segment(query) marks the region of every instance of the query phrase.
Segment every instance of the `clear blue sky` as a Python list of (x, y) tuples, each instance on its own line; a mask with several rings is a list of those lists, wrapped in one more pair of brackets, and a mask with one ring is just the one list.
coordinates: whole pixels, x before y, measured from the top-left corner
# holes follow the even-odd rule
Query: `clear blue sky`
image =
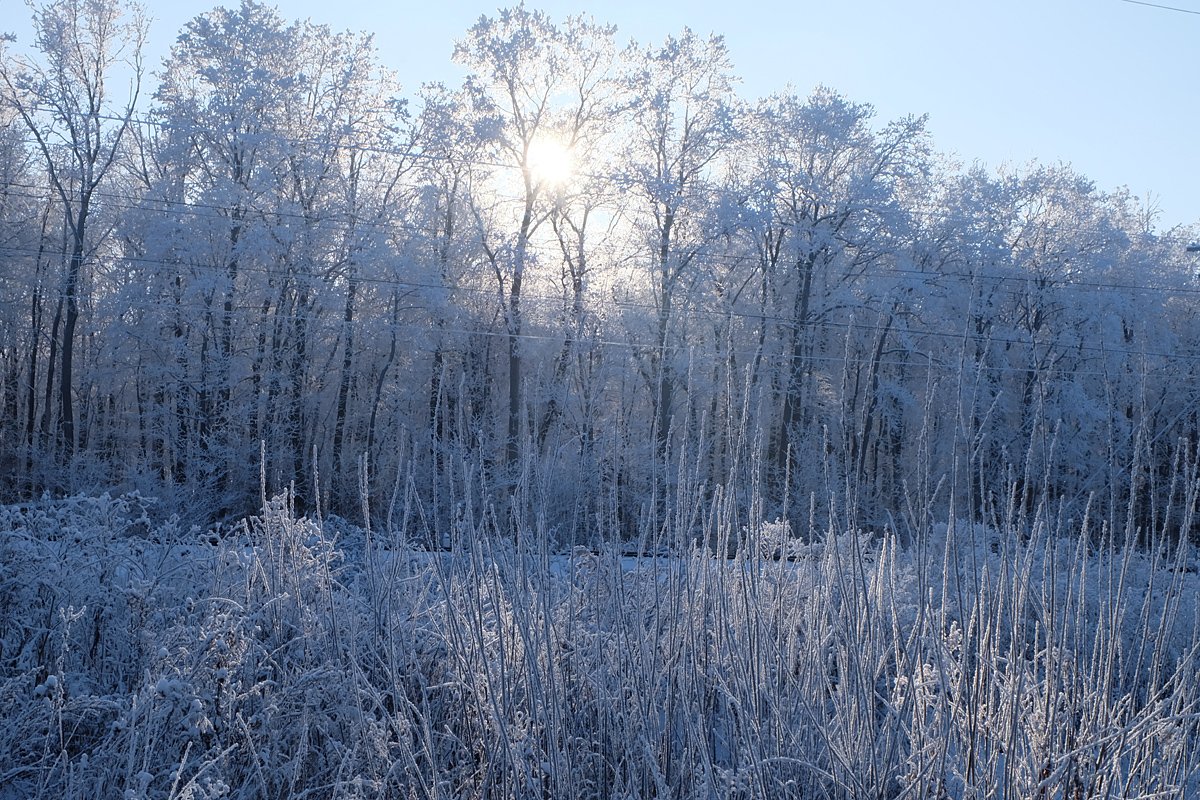
[[(928, 113), (936, 146), (969, 162), (1068, 162), (1104, 190), (1125, 185), (1138, 196), (1152, 195), (1161, 207), (1160, 228), (1200, 221), (1200, 0), (1163, 0), (1163, 4), (1198, 11), (1192, 15), (1114, 0), (1005, 0), (1001, 2), (934, 0), (862, 0), (769, 2), (742, 0), (719, 4), (695, 0), (546, 0), (526, 3), (559, 18), (581, 11), (618, 26), (619, 37), (653, 43), (686, 25), (701, 33), (716, 32), (725, 35), (747, 99), (791, 87), (803, 93), (821, 83), (877, 108), (881, 121), (910, 113)], [(285, 18), (307, 18), (340, 29), (373, 31), (385, 63), (397, 70), (408, 88), (430, 80), (455, 81), (460, 73), (451, 61), (452, 43), (482, 14), (492, 14), (503, 2), (448, 0), (416, 3), (375, 0), (277, 0)], [(155, 21), (150, 44), (156, 65), (186, 20), (219, 4), (214, 0), (147, 0)], [(10, 18), (27, 16), (20, 0), (0, 0), (0, 27), (21, 30)]]

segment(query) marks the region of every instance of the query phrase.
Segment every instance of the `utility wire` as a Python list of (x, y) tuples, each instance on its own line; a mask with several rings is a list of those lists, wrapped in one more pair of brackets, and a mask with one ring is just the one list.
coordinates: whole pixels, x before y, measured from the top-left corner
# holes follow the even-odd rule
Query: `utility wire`
[[(861, 277), (886, 274), (915, 276), (935, 280), (949, 278), (967, 281), (1010, 282), (1026, 284), (1032, 281), (1046, 280), (1050, 289), (1071, 288), (1162, 293), (1181, 296), (1200, 295), (1200, 287), (1171, 286), (1108, 282), (1076, 278), (1027, 274), (1002, 275), (979, 272), (934, 271), (899, 267), (873, 267), (862, 272)], [(250, 215), (241, 224), (249, 225), (261, 219), (298, 220), (326, 233), (346, 234), (373, 230), (386, 233), (398, 231), (428, 236), (435, 231), (400, 220), (358, 217), (354, 215), (330, 215), (313, 217), (299, 212), (248, 208), (242, 209)], [(147, 199), (140, 203), (129, 197), (118, 193), (94, 192), (92, 196), (114, 199), (107, 205), (112, 208), (143, 213), (173, 214), (210, 219), (212, 215), (204, 212), (229, 212), (231, 207), (192, 201)], [(698, 258), (699, 263), (723, 263), (739, 266), (750, 264), (758, 260), (757, 255), (708, 252)], [(561, 251), (556, 245), (531, 242), (528, 249), (553, 257), (561, 257)], [(1155, 242), (1174, 243), (1191, 243), (1189, 238), (1155, 235)], [(42, 188), (32, 184), (12, 183), (12, 188), (32, 191)], [(10, 194), (27, 199), (42, 199), (40, 195), (18, 191)], [(159, 261), (165, 267), (171, 262)]]
[(1145, 2), (1142, 0), (1122, 0), (1122, 2), (1159, 9), (1194, 15), (1200, 15), (1200, 11), (1158, 4), (1157, 3)]
[[(686, 354), (688, 363), (729, 366), (729, 356), (741, 357), (746, 364), (757, 359), (768, 363), (787, 364), (797, 360), (787, 353), (774, 353), (757, 350), (722, 348), (719, 352), (698, 356), (690, 349), (677, 345), (670, 345), (665, 348), (658, 345), (598, 337), (580, 336), (574, 340), (577, 345), (625, 351), (635, 355), (667, 349)], [(851, 366), (887, 366), (909, 369), (928, 369), (956, 375), (961, 367), (956, 355), (952, 362), (938, 361), (933, 355), (920, 351), (911, 351), (918, 360), (875, 359), (871, 357), (836, 356), (812, 354), (803, 356), (800, 361)], [(521, 333), (515, 336), (504, 331), (465, 328), (437, 327), (415, 323), (389, 323), (378, 326), (384, 331), (395, 333), (403, 331), (420, 335), (435, 333), (504, 340), (515, 338), (522, 342), (563, 344), (563, 335)], [(967, 371), (993, 374), (1052, 375), (1111, 378), (1113, 374), (1111, 370), (1080, 369), (1076, 366), (1038, 366), (1034, 367), (971, 363)], [(433, 353), (431, 348), (412, 347), (414, 340), (409, 339), (410, 348), (423, 353)], [(881, 326), (856, 325), (846, 326), (878, 331)], [(1165, 370), (1165, 365), (1148, 366), (1147, 372)], [(1083, 363), (1099, 359), (1083, 358)], [(443, 352), (455, 349), (443, 346)], [(1151, 353), (1137, 353), (1144, 356), (1156, 355)]]
[[(679, 345), (662, 345), (586, 335), (573, 337), (576, 345), (624, 351), (636, 356), (668, 350), (685, 355), (689, 363), (728, 366), (730, 356), (741, 357), (746, 364), (755, 360), (786, 365), (798, 360), (788, 353), (768, 352), (761, 349), (721, 348), (716, 353), (696, 355), (694, 349)], [(414, 322), (375, 322), (374, 329), (394, 334), (404, 332), (414, 335), (405, 342), (410, 352), (433, 353), (433, 348), (420, 346), (420, 340), (430, 335), (444, 334), (476, 338), (503, 340), (515, 339), (521, 342), (563, 344), (565, 335), (530, 333), (512, 334), (506, 331), (475, 328), (461, 328)], [(925, 351), (911, 351), (908, 355), (920, 357), (916, 360), (808, 354), (800, 357), (799, 361), (850, 366), (887, 366), (908, 369), (927, 369), (955, 375), (962, 368), (955, 353), (951, 361), (941, 361)], [(1112, 370), (1082, 369), (1077, 365), (1100, 360), (1100, 356), (1081, 357), (1064, 366), (1050, 365), (1020, 366), (980, 363), (970, 363), (968, 371), (992, 374), (1049, 375), (1112, 378)], [(1200, 353), (1194, 357), (1165, 355), (1151, 352), (1074, 346), (1069, 346), (1059, 360), (1066, 360), (1071, 351), (1084, 349), (1143, 357), (1160, 357), (1167, 361), (1200, 362)], [(886, 327), (865, 323), (840, 323), (832, 326), (814, 323), (812, 327), (836, 327), (848, 330), (884, 331)], [(942, 334), (948, 338), (987, 343), (1005, 343), (1006, 340), (959, 334)], [(289, 314), (288, 319), (330, 322), (333, 327), (340, 327), (344, 321), (326, 317), (322, 320), (311, 315)], [(1166, 363), (1141, 367), (1148, 373), (1167, 370)], [(261, 313), (261, 308), (256, 306), (234, 306), (236, 310)], [(180, 303), (181, 307), (209, 308), (203, 304)], [(223, 307), (214, 305), (211, 309), (216, 316), (224, 313)], [(443, 352), (457, 349), (442, 342)]]
[[(689, 321), (704, 316), (723, 319), (736, 318), (774, 324), (783, 329), (837, 330), (849, 333), (855, 330), (909, 334), (913, 339), (928, 338), (1034, 348), (1054, 348), (1056, 343), (1019, 338), (930, 329), (899, 329), (876, 323), (813, 319), (802, 322), (786, 317), (732, 308), (722, 309), (693, 307), (677, 316)], [(1078, 342), (1058, 346), (1064, 354), (1085, 352), (1134, 357), (1155, 357), (1171, 362), (1200, 363), (1200, 354), (1137, 350)], [(489, 298), (498, 297), (495, 289), (456, 286), (450, 287), (435, 284), (384, 278), (356, 278), (358, 282), (412, 290), (431, 290), (476, 294)], [(548, 335), (479, 329), (453, 331), (441, 328), (445, 332), (533, 341), (562, 341), (564, 334)], [(207, 310), (219, 315), (224, 313), (223, 303), (207, 302), (191, 298), (187, 300), (166, 298), (171, 307)], [(605, 341), (608, 346), (620, 346), (644, 352), (682, 349), (678, 344), (661, 345), (651, 342)], [(283, 316), (315, 323), (323, 322), (338, 328), (345, 322), (335, 317), (339, 309), (332, 309), (328, 315), (288, 312)], [(238, 265), (239, 273), (261, 274), (282, 278), (307, 277), (248, 265)], [(611, 303), (616, 307), (652, 311), (658, 310), (654, 303), (614, 299)], [(186, 265), (189, 269), (222, 274), (226, 271), (225, 265), (193, 263)], [(563, 295), (522, 294), (524, 300), (562, 303)], [(238, 304), (234, 309), (262, 314), (263, 304)], [(125, 257), (126, 259), (154, 265), (183, 266), (148, 258)], [(269, 314), (278, 315), (278, 305), (269, 304)], [(430, 329), (421, 327), (420, 332), (429, 333)], [(320, 280), (322, 276), (307, 276)], [(1026, 368), (1011, 368), (1019, 372)], [(784, 353), (781, 358), (792, 358)]]
[[(319, 147), (325, 152), (366, 152), (419, 161), (514, 171), (520, 171), (526, 168), (515, 162), (470, 158), (456, 158), (442, 153), (428, 152), (418, 147), (393, 147), (298, 137), (292, 132), (269, 129), (255, 132), (226, 132), (233, 138), (244, 138), (249, 140), (274, 138), (284, 154), (291, 156), (296, 145)], [(636, 183), (630, 176), (637, 170), (595, 171), (576, 168), (571, 172), (574, 176), (592, 179), (618, 185)], [(130, 119), (131, 124), (168, 129), (186, 129), (196, 127), (196, 123), (174, 123), (135, 116)], [(952, 222), (957, 221), (952, 217), (948, 218), (934, 210), (903, 209), (903, 214), (913, 217)], [(98, 119), (124, 123), (125, 117), (113, 115), (97, 115)], [(879, 210), (864, 206), (855, 210), (865, 212)], [(37, 107), (42, 111), (52, 111), (55, 109)], [(25, 144), (32, 144), (34, 140), (26, 139)], [(961, 221), (980, 222), (975, 219)], [(1179, 240), (1191, 244), (1191, 240)]]
[[(478, 295), (490, 299), (499, 299), (501, 295), (497, 287), (477, 287), (362, 275), (353, 278), (357, 283), (413, 291), (431, 291)], [(845, 327), (846, 323), (824, 320), (798, 322), (793, 318), (733, 307), (721, 308), (703, 308), (693, 306), (687, 313), (688, 317), (708, 316), (722, 319), (737, 318), (771, 323), (784, 328), (812, 326), (819, 327)], [(899, 268), (884, 268), (866, 271), (853, 277), (857, 280), (885, 274), (912, 274), (935, 280), (943, 277), (968, 281), (979, 279), (1025, 282), (1033, 280), (1033, 276), (983, 276), (966, 273), (935, 273)], [(133, 263), (193, 272), (202, 271), (223, 274), (227, 271), (227, 265), (184, 260), (174, 261), (143, 256), (119, 255), (114, 258), (115, 262)], [(331, 268), (324, 274), (272, 268), (243, 262), (237, 266), (238, 272), (299, 281), (310, 280), (327, 283), (336, 270)], [(1200, 289), (1177, 287), (1157, 287), (1063, 280), (1061, 288), (1075, 286), (1130, 291), (1149, 291), (1183, 295), (1200, 294)], [(1081, 344), (1082, 349), (1131, 355), (1151, 355), (1167, 358), (1180, 358), (1179, 354), (1134, 351)], [(566, 293), (548, 295), (527, 291), (522, 294), (522, 300), (562, 304)], [(613, 297), (610, 302), (618, 307), (657, 311), (657, 304)], [(975, 336), (976, 340), (1023, 346), (1037, 343), (1021, 339)], [(956, 339), (961, 338), (960, 332), (911, 331), (914, 335)], [(37, 248), (0, 247), (0, 251), (36, 255), (40, 252)], [(853, 327), (871, 329), (870, 325), (859, 323)], [(1011, 293), (1020, 297), (1020, 292), (1015, 290)], [(558, 253), (554, 248), (546, 248), (553, 253)]]

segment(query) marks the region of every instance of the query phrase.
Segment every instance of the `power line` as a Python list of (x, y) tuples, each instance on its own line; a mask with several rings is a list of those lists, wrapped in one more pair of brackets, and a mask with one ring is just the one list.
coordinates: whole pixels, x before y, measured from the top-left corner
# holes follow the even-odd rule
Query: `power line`
[[(733, 308), (721, 309), (700, 308), (693, 306), (676, 318), (686, 320), (704, 317), (750, 319), (788, 329), (806, 328), (815, 330), (860, 331), (906, 333), (917, 339), (928, 338), (983, 344), (1037, 348), (1056, 346), (1052, 343), (1019, 338), (927, 329), (898, 330), (893, 326), (867, 322), (820, 319), (801, 321), (781, 316)], [(1064, 353), (1083, 352), (1134, 357), (1153, 357), (1173, 362), (1200, 363), (1200, 354), (1137, 350), (1078, 342), (1059, 346)], [(493, 289), (444, 285), (388, 278), (355, 278), (360, 283), (380, 285), (397, 289), (447, 291), (496, 298), (497, 292)], [(457, 331), (441, 328), (447, 332), (535, 341), (561, 341), (564, 336), (484, 330)], [(150, 258), (125, 256), (125, 260), (156, 266), (185, 267), (191, 269), (224, 274), (225, 265), (196, 263), (180, 264)], [(249, 265), (239, 265), (238, 272), (279, 277), (326, 279), (322, 276), (289, 274)], [(644, 351), (681, 349), (679, 345), (662, 346), (651, 342), (629, 342), (607, 341), (606, 345), (627, 347)], [(332, 315), (323, 317), (319, 314), (298, 314), (291, 311), (283, 316), (315, 323), (324, 322), (336, 327), (343, 323)], [(173, 300), (171, 304), (194, 309), (206, 309), (218, 314), (224, 314), (223, 304)], [(658, 307), (653, 303), (614, 299), (611, 303), (616, 307), (656, 311)], [(521, 296), (526, 301), (562, 301), (564, 297), (526, 293)], [(236, 310), (262, 312), (260, 304), (236, 305)], [(1007, 368), (1017, 372), (1026, 372), (1027, 368)], [(779, 358), (791, 359), (786, 353)], [(277, 306), (272, 313), (278, 314)]]
[[(857, 274), (844, 276), (850, 282), (889, 274), (918, 276), (934, 281), (946, 278), (970, 282), (980, 281), (1011, 282), (1025, 285), (1040, 278), (1034, 275), (996, 275), (980, 273), (939, 272), (883, 266), (864, 270)], [(1113, 283), (1060, 278), (1053, 279), (1047, 289), (1079, 288), (1101, 290), (1154, 292), (1181, 296), (1200, 295), (1200, 288)], [(411, 290), (427, 290), (477, 294), (490, 298), (499, 296), (498, 289), (358, 275), (354, 279), (361, 284), (371, 284)], [(758, 320), (784, 326), (796, 326), (796, 321), (787, 317), (729, 307), (722, 309), (693, 308), (691, 313), (725, 318), (734, 317)], [(115, 256), (114, 261), (193, 270), (223, 271), (226, 267), (183, 259), (171, 260), (124, 254)], [(242, 264), (238, 268), (241, 272), (271, 276), (327, 281), (334, 270), (333, 265), (327, 265), (329, 274), (307, 273)], [(399, 222), (351, 219), (343, 232), (373, 227), (427, 234), (425, 229)], [(719, 253), (707, 253), (697, 263), (723, 260), (740, 264), (753, 262), (753, 257)], [(228, 210), (224, 207), (175, 200), (180, 213), (198, 214), (197, 208)], [(654, 311), (658, 307), (651, 303), (614, 299), (614, 305)], [(538, 295), (527, 291), (521, 296), (528, 300), (562, 301), (564, 294)], [(559, 257), (562, 253), (556, 246), (531, 243), (529, 249)], [(9, 253), (39, 254), (38, 248), (2, 247)], [(169, 209), (113, 204), (127, 209), (175, 213)], [(294, 217), (316, 222), (302, 215), (289, 212), (264, 212), (266, 216)], [(959, 337), (958, 333), (947, 334), (927, 331), (924, 335)], [(1022, 340), (1003, 340), (1005, 344), (1028, 344)], [(20, 188), (37, 188), (22, 184)], [(324, 217), (325, 222), (336, 220)]]
[(1188, 14), (1200, 15), (1200, 11), (1164, 5), (1148, 2), (1144, 2), (1144, 0), (1122, 0), (1122, 2), (1159, 9)]
[[(388, 233), (398, 231), (426, 235), (432, 233), (429, 229), (399, 220), (359, 217), (353, 214), (314, 216), (292, 211), (246, 208), (252, 214), (245, 224), (258, 219), (293, 219), (304, 222), (328, 233), (346, 234), (374, 230)], [(97, 191), (93, 196), (123, 201), (109, 203), (109, 207), (142, 213), (175, 214), (211, 218), (205, 211), (228, 212), (231, 207), (193, 201), (148, 199), (141, 203), (119, 193)], [(1047, 289), (1070, 288), (1160, 293), (1179, 296), (1200, 295), (1200, 287), (1172, 286), (1109, 282), (1066, 277), (1049, 277)], [(1029, 274), (1002, 275), (977, 272), (932, 271), (899, 267), (879, 267), (862, 273), (862, 277), (887, 274), (916, 276), (936, 280), (951, 278), (966, 281), (1007, 282), (1025, 284), (1043, 277)], [(700, 263), (716, 262), (740, 265), (755, 261), (755, 256), (715, 252), (708, 252), (699, 259)], [(557, 257), (562, 254), (556, 246), (530, 243), (529, 250)], [(1192, 242), (1182, 237), (1156, 236), (1154, 241), (1175, 243)], [(12, 188), (32, 190), (43, 188), (32, 184), (12, 183)], [(17, 196), (27, 199), (42, 199), (40, 195), (13, 192)], [(163, 265), (171, 265), (166, 261), (159, 261)]]
[[(335, 141), (296, 137), (295, 132), (266, 129), (250, 133), (228, 132), (235, 137), (242, 136), (252, 138), (275, 137), (284, 148), (284, 152), (297, 145), (315, 146), (329, 152), (371, 152), (403, 159), (517, 171), (526, 169), (517, 163), (471, 158), (456, 158), (444, 154), (427, 152), (419, 148), (373, 145), (344, 141)], [(953, 224), (969, 224), (979, 222), (978, 218), (948, 216), (933, 209), (904, 208), (901, 213), (905, 218), (924, 219)], [(604, 181), (614, 185), (628, 184), (631, 180), (628, 174), (619, 170), (603, 172), (575, 169), (574, 174), (580, 177)], [(130, 123), (165, 129), (187, 129), (190, 124), (169, 122), (142, 116), (131, 116)], [(1185, 246), (1192, 244), (1194, 239), (1169, 236), (1157, 236), (1158, 241), (1179, 243)], [(282, 211), (260, 211), (259, 213), (306, 219), (305, 215)], [(123, 116), (100, 114), (99, 119), (121, 122), (126, 121)], [(165, 204), (183, 204), (188, 201), (174, 201), (163, 198), (150, 201)], [(228, 210), (222, 207), (192, 203), (193, 207), (209, 207), (219, 210)], [(858, 211), (868, 213), (880, 209), (863, 206)], [(94, 191), (94, 196), (117, 196)], [(35, 106), (35, 110), (54, 111), (49, 108)], [(44, 188), (30, 185), (25, 185), (32, 189)]]
[[(261, 140), (270, 137), (287, 152), (298, 145), (322, 148), (327, 152), (351, 152), (370, 153), (420, 161), (449, 163), (468, 166), (519, 171), (526, 168), (517, 163), (476, 158), (457, 158), (416, 148), (364, 144), (360, 142), (350, 142), (299, 137), (293, 132), (269, 129), (252, 131), (221, 131), (234, 140)], [(129, 124), (167, 130), (207, 130), (195, 123), (177, 123), (133, 115), (128, 120)], [(574, 169), (573, 175), (588, 178), (612, 180), (615, 174)], [(91, 119), (125, 123), (126, 117), (110, 114), (88, 114)], [(33, 111), (54, 113), (57, 109), (46, 106), (33, 106)], [(32, 144), (34, 140), (26, 139), (25, 144)]]
[[(725, 348), (710, 354), (696, 355), (694, 349), (679, 345), (662, 346), (657, 344), (590, 336), (579, 336), (573, 340), (583, 346), (626, 351), (634, 355), (666, 350), (686, 355), (686, 361), (695, 364), (727, 364), (730, 355), (740, 357), (747, 363), (756, 360), (779, 364), (793, 363), (796, 359), (789, 354), (756, 350)], [(385, 322), (374, 325), (378, 329), (395, 334), (401, 331), (419, 335), (446, 334), (479, 338), (504, 340), (515, 339), (522, 342), (563, 344), (564, 335), (530, 333), (512, 334), (506, 331), (475, 328), (436, 327), (430, 323), (400, 322)], [(913, 360), (809, 354), (800, 358), (804, 362), (851, 366), (879, 366), (912, 369), (928, 369), (956, 375), (962, 367), (958, 362), (944, 362), (925, 352), (913, 350), (912, 355), (921, 356), (920, 360)], [(1111, 378), (1111, 370), (1081, 369), (1077, 366), (1016, 366), (968, 362), (967, 371), (992, 374), (1049, 375)], [(1149, 352), (1106, 350), (1114, 354), (1123, 353), (1145, 357), (1160, 356), (1168, 360), (1200, 361), (1200, 356), (1170, 356)], [(883, 326), (863, 324), (835, 326), (868, 330), (883, 330)], [(976, 336), (945, 334), (966, 341), (990, 341)], [(311, 315), (288, 314), (288, 318), (321, 321)], [(408, 348), (430, 354), (431, 349), (414, 347), (414, 339), (408, 339)], [(259, 307), (238, 305), (235, 309), (259, 312)], [(1166, 369), (1164, 365), (1147, 367), (1150, 372)], [(221, 314), (223, 309), (215, 306), (214, 312)], [(342, 320), (327, 320), (340, 326)], [(192, 307), (204, 307), (199, 304), (182, 304)], [(1083, 358), (1082, 363), (1099, 359)]]
[[(230, 131), (232, 136), (250, 138), (277, 137), (277, 143), (287, 149), (296, 145), (315, 146), (333, 152), (365, 152), (391, 156), (403, 159), (514, 171), (521, 171), (529, 167), (517, 163), (476, 158), (457, 158), (443, 154), (428, 152), (420, 148), (400, 147), (300, 138), (293, 132), (270, 129), (251, 132)], [(617, 185), (630, 184), (629, 172), (619, 170), (605, 171), (590, 171), (576, 168), (572, 171), (574, 176), (602, 181)], [(979, 223), (979, 218), (947, 216), (935, 210), (905, 208), (902, 212), (905, 216), (952, 223)], [(142, 116), (132, 116), (129, 123), (170, 130), (196, 127), (195, 123), (177, 123), (155, 120)], [(1176, 241), (1186, 245), (1194, 243), (1193, 239), (1159, 236), (1161, 241)], [(123, 116), (99, 114), (96, 118), (109, 121), (124, 122)], [(863, 206), (849, 211), (878, 212), (878, 208)], [(54, 111), (48, 107), (35, 107), (35, 110)], [(1196, 14), (1200, 12), (1181, 9), (1171, 9)], [(1162, 8), (1171, 8), (1148, 3), (1139, 3)], [(156, 202), (172, 203), (178, 201), (160, 200)], [(1139, 0), (1123, 0), (1128, 3)], [(27, 145), (34, 140), (26, 140)]]

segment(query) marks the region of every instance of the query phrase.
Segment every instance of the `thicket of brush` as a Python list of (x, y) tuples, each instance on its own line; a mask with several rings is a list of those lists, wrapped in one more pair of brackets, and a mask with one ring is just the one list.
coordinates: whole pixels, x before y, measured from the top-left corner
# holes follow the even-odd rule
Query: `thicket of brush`
[[(316, 797), (512, 798), (743, 798), (1188, 797), (1200, 792), (1200, 612), (1196, 549), (1185, 537), (1141, 536), (1132, 514), (1124, 523), (1085, 512), (1072, 520), (1048, 501), (1028, 505), (1016, 489), (987, 524), (950, 520), (905, 533), (849, 530), (833, 503), (809, 530), (755, 519), (729, 491), (698, 492), (685, 481), (645, 519), (639, 541), (554, 552), (554, 533), (518, 510), (486, 502), (483, 488), (463, 500), (444, 551), (430, 552), (412, 543), (426, 538), (416, 491), (398, 491), (377, 531), (296, 515), (285, 494), (264, 504), (262, 513), (220, 536), (156, 517), (154, 503), (138, 496), (75, 498), (0, 510), (0, 798), (289, 798)], [(1195, 466), (1181, 462), (1163, 519), (1190, 531), (1199, 487)]]

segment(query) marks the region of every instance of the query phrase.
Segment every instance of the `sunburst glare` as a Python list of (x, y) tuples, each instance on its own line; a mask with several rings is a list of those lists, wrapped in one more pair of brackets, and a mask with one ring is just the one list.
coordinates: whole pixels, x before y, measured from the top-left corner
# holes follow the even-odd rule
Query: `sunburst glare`
[(575, 164), (572, 149), (561, 140), (551, 137), (539, 137), (530, 143), (526, 163), (534, 181), (547, 187), (561, 189), (571, 181), (575, 173)]

